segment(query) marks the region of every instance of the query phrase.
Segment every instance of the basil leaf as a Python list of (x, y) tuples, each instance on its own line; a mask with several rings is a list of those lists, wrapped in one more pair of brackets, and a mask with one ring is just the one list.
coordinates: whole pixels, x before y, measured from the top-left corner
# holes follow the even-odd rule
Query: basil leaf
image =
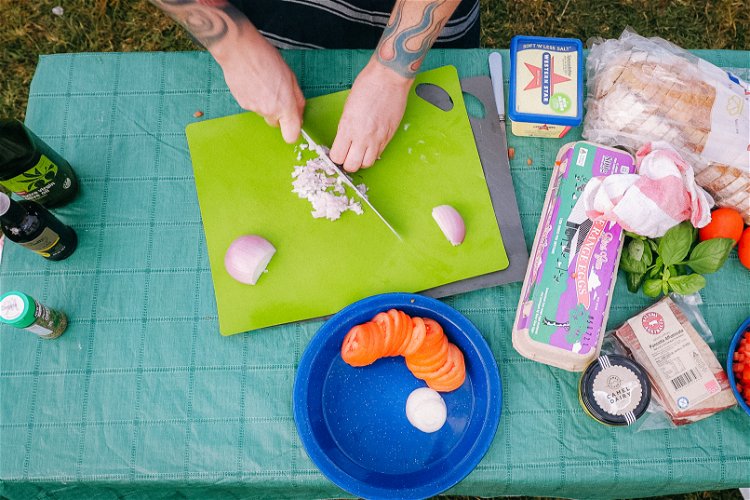
[(689, 295), (697, 292), (706, 286), (706, 279), (700, 274), (689, 274), (691, 275), (676, 276), (669, 279), (669, 285), (675, 292), (681, 295)]
[(627, 282), (627, 286), (628, 290), (632, 293), (636, 293), (640, 287), (643, 280), (645, 276), (645, 273), (626, 273)]
[(625, 236), (629, 237), (633, 239), (641, 240), (645, 240), (647, 238), (629, 231), (624, 231)]
[(690, 259), (685, 263), (689, 266), (697, 273), (706, 274), (715, 272), (722, 267), (730, 253), (734, 245), (734, 240), (727, 238), (714, 238), (700, 243), (694, 248), (690, 255)]
[(643, 290), (645, 294), (650, 297), (657, 297), (661, 294), (662, 288), (662, 280), (658, 279), (647, 279), (643, 284)]
[(658, 246), (658, 252), (662, 258), (665, 266), (667, 267), (680, 262), (687, 256), (691, 248), (694, 234), (692, 225), (688, 222), (683, 222), (668, 230), (660, 240)]
[(641, 261), (644, 253), (644, 249), (645, 245), (642, 240), (633, 239), (628, 246), (628, 251), (633, 259), (637, 261)]
[(672, 274), (669, 268), (666, 268), (663, 273), (662, 277), (662, 281), (668, 281)]
[(648, 267), (649, 266), (653, 263), (653, 255), (650, 244), (644, 244), (644, 250), (642, 259), (641, 259), (644, 264)]
[[(644, 243), (640, 240), (632, 240), (621, 256), (620, 263), (621, 267), (627, 272), (641, 274), (646, 272), (648, 266), (642, 261)], [(638, 254), (638, 258), (634, 256)], [(638, 250), (640, 247), (640, 253)]]
[(654, 266), (649, 273), (649, 277), (654, 278), (662, 271), (663, 266), (663, 262), (661, 256), (657, 256)]
[(658, 252), (658, 246), (657, 242), (651, 239), (647, 239), (649, 240), (646, 240), (653, 251), (654, 252)]

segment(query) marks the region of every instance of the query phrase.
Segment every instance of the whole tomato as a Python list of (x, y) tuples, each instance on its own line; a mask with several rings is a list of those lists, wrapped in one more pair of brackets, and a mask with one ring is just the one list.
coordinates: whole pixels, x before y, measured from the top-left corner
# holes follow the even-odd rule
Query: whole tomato
[(750, 269), (750, 226), (743, 231), (743, 232), (739, 240), (738, 251), (738, 256), (740, 261), (746, 268)]
[(730, 238), (734, 240), (736, 245), (742, 234), (744, 226), (744, 222), (739, 212), (731, 208), (723, 207), (712, 212), (711, 216), (712, 218), (710, 223), (699, 230), (699, 237), (701, 241), (716, 238)]

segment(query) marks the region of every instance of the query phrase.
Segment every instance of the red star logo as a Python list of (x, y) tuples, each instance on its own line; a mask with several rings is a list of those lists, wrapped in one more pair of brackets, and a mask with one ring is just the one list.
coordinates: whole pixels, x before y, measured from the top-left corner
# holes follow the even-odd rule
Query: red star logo
[[(542, 72), (541, 68), (527, 63), (524, 64), (530, 72), (532, 76), (531, 80), (523, 90), (528, 90), (541, 87), (542, 79)], [(570, 79), (562, 75), (556, 74), (554, 71), (554, 57), (551, 57), (550, 70), (552, 74), (550, 85), (550, 94), (554, 94), (554, 84), (563, 83), (569, 81)]]

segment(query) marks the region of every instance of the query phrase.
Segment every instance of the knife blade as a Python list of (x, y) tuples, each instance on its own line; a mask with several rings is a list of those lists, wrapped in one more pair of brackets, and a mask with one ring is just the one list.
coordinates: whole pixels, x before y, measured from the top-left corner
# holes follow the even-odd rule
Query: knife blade
[(503, 84), (503, 78), (502, 57), (499, 52), (491, 52), (489, 56), (489, 66), (490, 76), (496, 107), (499, 117), (499, 123), (501, 130), (501, 146), (505, 149), (502, 156), (503, 160), (509, 163), (507, 137), (506, 131), (505, 106)]
[(333, 162), (323, 148), (316, 143), (303, 128), (301, 131), (303, 137), (308, 143), (310, 148), (318, 154), (330, 168), (334, 170), (345, 185), (355, 192), (362, 202), (366, 204), (388, 228), (399, 240), (402, 240), (401, 236), (385, 218), (374, 206), (370, 201), (355, 185), (348, 176), (338, 165)]

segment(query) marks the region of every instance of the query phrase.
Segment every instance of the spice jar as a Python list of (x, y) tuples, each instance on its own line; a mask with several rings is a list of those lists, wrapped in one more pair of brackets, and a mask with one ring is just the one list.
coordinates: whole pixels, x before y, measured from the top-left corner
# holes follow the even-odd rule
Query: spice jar
[(17, 291), (12, 291), (0, 296), (0, 322), (19, 328), (27, 330), (45, 339), (53, 339), (59, 337), (66, 329), (68, 322), (66, 315), (62, 312), (47, 307), (25, 293)]

